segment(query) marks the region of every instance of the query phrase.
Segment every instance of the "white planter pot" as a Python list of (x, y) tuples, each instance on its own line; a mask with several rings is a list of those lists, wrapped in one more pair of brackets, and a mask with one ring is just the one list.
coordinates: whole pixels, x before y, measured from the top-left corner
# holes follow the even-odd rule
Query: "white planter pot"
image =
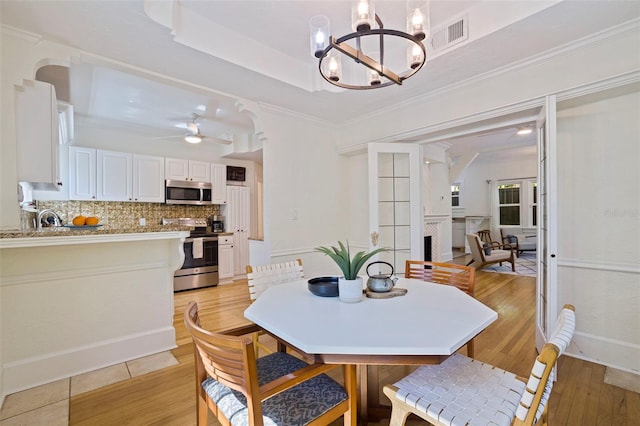
[(338, 285), (339, 297), (340, 301), (348, 303), (356, 303), (361, 301), (363, 297), (363, 281), (362, 277), (359, 277), (354, 280), (347, 280), (342, 277), (338, 278)]

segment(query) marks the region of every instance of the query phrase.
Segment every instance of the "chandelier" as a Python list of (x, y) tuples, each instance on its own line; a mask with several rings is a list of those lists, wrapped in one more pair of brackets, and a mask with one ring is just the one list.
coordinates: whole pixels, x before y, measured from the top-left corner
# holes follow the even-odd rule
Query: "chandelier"
[[(403, 81), (410, 77), (422, 68), (426, 59), (426, 51), (422, 42), (428, 34), (429, 10), (428, 0), (407, 0), (407, 32), (384, 28), (383, 22), (375, 12), (374, 0), (352, 0), (352, 9), (351, 18), (353, 32), (338, 38), (330, 35), (329, 19), (321, 14), (310, 19), (311, 45), (311, 52), (319, 61), (319, 72), (326, 81), (336, 86), (347, 89), (364, 90), (385, 87), (393, 84), (402, 85)], [(348, 79), (343, 75), (342, 58), (350, 59), (363, 66), (362, 71), (352, 72)], [(388, 65), (392, 59), (394, 68), (402, 70), (394, 72)]]

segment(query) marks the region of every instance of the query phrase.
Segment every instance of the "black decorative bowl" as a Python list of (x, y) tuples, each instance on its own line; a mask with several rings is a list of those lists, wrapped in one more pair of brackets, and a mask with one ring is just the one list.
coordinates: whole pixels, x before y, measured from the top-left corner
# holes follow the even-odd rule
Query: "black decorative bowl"
[(326, 297), (338, 297), (338, 276), (327, 276), (325, 277), (319, 277), (308, 280), (308, 288), (311, 293), (317, 296)]

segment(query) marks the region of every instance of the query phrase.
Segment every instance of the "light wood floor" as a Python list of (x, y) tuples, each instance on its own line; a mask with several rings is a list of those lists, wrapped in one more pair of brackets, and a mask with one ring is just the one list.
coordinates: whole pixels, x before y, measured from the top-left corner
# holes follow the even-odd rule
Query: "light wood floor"
[[(203, 326), (212, 330), (221, 330), (246, 323), (242, 313), (249, 303), (247, 287), (242, 281), (233, 284), (176, 294), (174, 323), (179, 347), (172, 351), (181, 364), (70, 398), (70, 425), (195, 425), (195, 387), (192, 346), (182, 323), (182, 312), (190, 300), (198, 302)], [(476, 358), (526, 377), (536, 355), (534, 346), (535, 278), (479, 271), (476, 275), (476, 297), (499, 313), (499, 319), (476, 338)], [(640, 394), (603, 383), (605, 367), (563, 355), (559, 362), (559, 376), (550, 400), (550, 425), (640, 425)], [(408, 367), (383, 367), (383, 382), (392, 382), (408, 373)], [(410, 424), (424, 424), (420, 419)], [(211, 420), (209, 425), (218, 425), (217, 421)], [(385, 420), (377, 425), (386, 425), (389, 421)], [(455, 259), (462, 263), (465, 259)]]

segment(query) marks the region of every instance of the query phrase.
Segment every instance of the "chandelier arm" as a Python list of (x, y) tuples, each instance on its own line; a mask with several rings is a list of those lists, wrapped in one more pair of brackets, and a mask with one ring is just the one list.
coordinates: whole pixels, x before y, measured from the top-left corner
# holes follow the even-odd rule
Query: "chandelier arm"
[[(380, 64), (384, 69), (384, 34), (382, 31), (380, 34), (379, 46), (380, 58)], [(375, 21), (376, 21), (381, 31), (384, 27), (382, 21), (377, 14), (375, 14)], [(397, 83), (400, 84), (402, 83)]]
[(331, 39), (331, 46), (342, 53), (373, 70), (384, 76), (398, 85), (402, 85), (402, 79), (395, 73), (382, 65), (370, 57), (360, 50), (355, 49), (346, 43), (338, 43)]

